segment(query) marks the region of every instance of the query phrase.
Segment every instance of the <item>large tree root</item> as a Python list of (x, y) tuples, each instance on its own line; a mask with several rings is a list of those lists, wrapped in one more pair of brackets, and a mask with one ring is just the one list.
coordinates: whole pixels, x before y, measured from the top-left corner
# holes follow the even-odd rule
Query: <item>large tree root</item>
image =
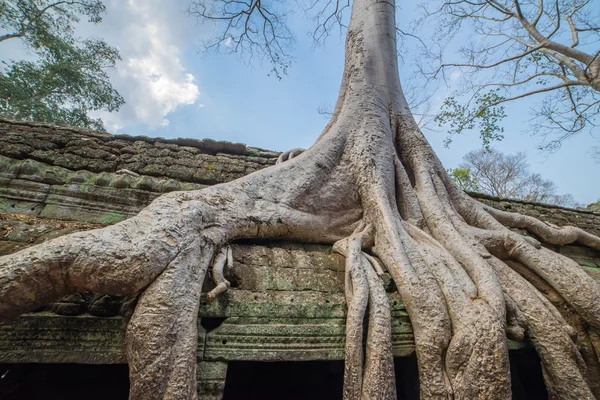
[[(396, 395), (391, 340), (391, 318), (389, 302), (381, 278), (383, 271), (377, 260), (362, 251), (363, 245), (372, 233), (372, 227), (360, 225), (352, 236), (334, 244), (333, 249), (346, 257), (346, 297), (348, 305), (348, 312), (346, 326), (346, 358), (344, 380), (344, 399), (395, 399)], [(363, 357), (363, 323), (367, 305), (369, 309), (366, 348), (366, 357)]]
[(192, 398), (196, 396), (196, 385), (194, 380), (190, 381), (189, 376), (196, 376), (197, 324), (197, 317), (203, 280), (208, 266), (213, 256), (214, 248), (210, 245), (195, 241), (189, 247), (182, 249), (161, 274), (142, 294), (128, 326), (126, 342), (131, 381), (130, 390), (130, 398), (139, 399), (161, 398), (168, 399)]

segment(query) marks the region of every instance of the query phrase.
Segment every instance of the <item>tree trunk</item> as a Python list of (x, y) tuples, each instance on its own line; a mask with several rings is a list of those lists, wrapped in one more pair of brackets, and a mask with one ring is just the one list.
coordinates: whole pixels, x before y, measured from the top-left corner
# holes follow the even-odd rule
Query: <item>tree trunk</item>
[[(396, 56), (395, 5), (393, 1), (355, 0), (346, 43), (346, 61), (339, 98), (330, 122), (313, 147), (290, 160), (231, 182), (199, 191), (169, 193), (159, 198), (134, 218), (100, 230), (70, 235), (0, 258), (0, 318), (8, 319), (69, 294), (85, 290), (120, 295), (143, 292), (127, 331), (127, 349), (131, 378), (130, 399), (195, 399), (195, 357), (198, 299), (206, 270), (213, 261), (217, 273), (227, 258), (221, 250), (231, 240), (243, 238), (270, 238), (334, 244), (334, 250), (346, 255), (346, 293), (348, 305), (344, 399), (396, 399), (389, 307), (379, 276), (382, 270), (376, 254), (395, 281), (413, 324), (422, 399), (507, 399), (511, 397), (506, 335), (520, 340), (527, 334), (542, 358), (547, 386), (555, 398), (593, 399), (585, 364), (572, 335), (573, 331), (553, 305), (514, 268), (514, 263), (536, 274), (561, 295), (593, 332), (600, 330), (600, 288), (576, 263), (540, 247), (540, 243), (507, 229), (514, 226), (530, 230), (547, 243), (578, 242), (600, 250), (600, 239), (575, 228), (556, 230), (529, 218), (485, 208), (456, 188), (415, 123), (401, 90)], [(368, 309), (367, 337), (364, 349), (362, 324)]]

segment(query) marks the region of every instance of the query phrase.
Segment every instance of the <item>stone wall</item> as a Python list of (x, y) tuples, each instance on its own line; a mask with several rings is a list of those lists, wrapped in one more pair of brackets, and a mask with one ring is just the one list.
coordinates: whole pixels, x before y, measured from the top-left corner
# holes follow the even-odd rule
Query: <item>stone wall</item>
[(143, 175), (173, 179), (183, 183), (214, 184), (232, 180), (273, 164), (279, 153), (248, 147), (243, 144), (216, 141), (212, 140), (151, 138), (144, 136), (114, 135), (80, 129), (66, 128), (36, 123), (18, 123), (0, 119), (0, 154), (18, 160), (35, 160), (51, 166), (61, 167), (76, 171), (84, 170), (96, 173), (107, 172), (114, 172), (124, 169)]
[[(150, 138), (143, 136), (111, 135), (106, 133), (34, 123), (18, 123), (0, 119), (0, 212), (15, 214), (20, 213), (46, 218), (105, 224), (115, 223), (135, 214), (160, 194), (172, 191), (200, 189), (212, 184), (227, 182), (274, 164), (279, 153), (230, 143), (211, 140)], [(476, 193), (469, 194), (492, 207), (533, 216), (558, 226), (571, 225), (579, 227), (600, 236), (600, 213), (521, 201), (500, 199)]]

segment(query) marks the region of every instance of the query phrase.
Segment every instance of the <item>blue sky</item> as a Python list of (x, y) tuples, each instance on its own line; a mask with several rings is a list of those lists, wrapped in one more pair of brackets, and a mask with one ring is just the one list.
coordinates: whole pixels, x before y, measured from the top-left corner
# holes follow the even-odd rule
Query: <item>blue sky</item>
[[(327, 122), (317, 111), (318, 105), (335, 103), (343, 67), (343, 38), (336, 35), (329, 38), (325, 45), (314, 49), (309, 33), (312, 23), (299, 12), (290, 17), (290, 24), (296, 34), (295, 62), (282, 81), (269, 75), (270, 65), (255, 63), (250, 66), (235, 56), (199, 54), (201, 39), (210, 34), (210, 27), (201, 25), (183, 13), (187, 1), (141, 0), (108, 0), (104, 22), (96, 26), (82, 24), (77, 33), (82, 36), (99, 36), (120, 49), (123, 59), (112, 73), (114, 85), (128, 102), (119, 113), (102, 114), (109, 131), (137, 135), (174, 137), (210, 138), (244, 143), (251, 146), (281, 151), (298, 147), (310, 147)], [(591, 159), (590, 148), (600, 145), (600, 131), (596, 135), (582, 134), (567, 141), (557, 153), (549, 155), (540, 154), (537, 149), (541, 139), (527, 134), (528, 104), (526, 100), (506, 107), (509, 118), (504, 122), (505, 140), (493, 146), (504, 152), (526, 151), (533, 171), (555, 182), (560, 194), (571, 193), (577, 201), (587, 204), (600, 198), (600, 164)], [(444, 132), (425, 130), (426, 135), (447, 169), (456, 167), (466, 152), (481, 147), (477, 133), (473, 132), (456, 138), (450, 148), (443, 147)], [(418, 14), (407, 5), (400, 14), (401, 23), (406, 23)], [(412, 76), (415, 68), (407, 62), (401, 68), (401, 79)], [(7, 53), (9, 58), (19, 58), (21, 50), (14, 48)], [(434, 100), (440, 102), (446, 89), (441, 86)], [(407, 60), (414, 54), (406, 54)]]

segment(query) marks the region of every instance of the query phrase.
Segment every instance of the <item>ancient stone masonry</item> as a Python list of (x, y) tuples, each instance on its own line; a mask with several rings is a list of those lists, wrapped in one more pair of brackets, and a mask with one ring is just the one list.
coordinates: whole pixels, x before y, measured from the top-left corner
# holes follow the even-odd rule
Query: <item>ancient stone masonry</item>
[(0, 153), (9, 158), (36, 160), (51, 166), (57, 166), (76, 171), (83, 170), (97, 173), (106, 172), (115, 172), (124, 169), (143, 175), (174, 179), (184, 183), (215, 184), (232, 180), (273, 164), (278, 153), (247, 147), (243, 144), (216, 141), (212, 140), (150, 138), (145, 136), (111, 135), (106, 133), (80, 130), (38, 124), (16, 123), (0, 119)]
[[(61, 235), (115, 223), (134, 215), (162, 193), (178, 190), (189, 190), (229, 181), (274, 164), (277, 153), (224, 142), (183, 139), (170, 140), (109, 134), (0, 120), (0, 256)], [(239, 242), (233, 245), (234, 266), (225, 273), (232, 289), (212, 302), (205, 295), (215, 286), (210, 279), (205, 280), (200, 310), (201, 324), (198, 356), (200, 381), (199, 390), (204, 398), (221, 398), (229, 361), (249, 360), (258, 361), (343, 360), (345, 336), (344, 257), (332, 253), (331, 246), (281, 242), (261, 243)], [(23, 315), (9, 325), (0, 326), (0, 363), (51, 363), (63, 362), (108, 364), (125, 362), (123, 343), (126, 325), (136, 299), (80, 292), (34, 313)], [(600, 236), (600, 213), (473, 195), (480, 201), (492, 207), (536, 217), (549, 224), (576, 226)], [(415, 352), (410, 321), (394, 285), (386, 273), (384, 277), (392, 314), (392, 343), (394, 355), (400, 357)], [(581, 265), (600, 281), (600, 255), (598, 251), (574, 245), (552, 247)], [(511, 349), (528, 344), (510, 342)]]

